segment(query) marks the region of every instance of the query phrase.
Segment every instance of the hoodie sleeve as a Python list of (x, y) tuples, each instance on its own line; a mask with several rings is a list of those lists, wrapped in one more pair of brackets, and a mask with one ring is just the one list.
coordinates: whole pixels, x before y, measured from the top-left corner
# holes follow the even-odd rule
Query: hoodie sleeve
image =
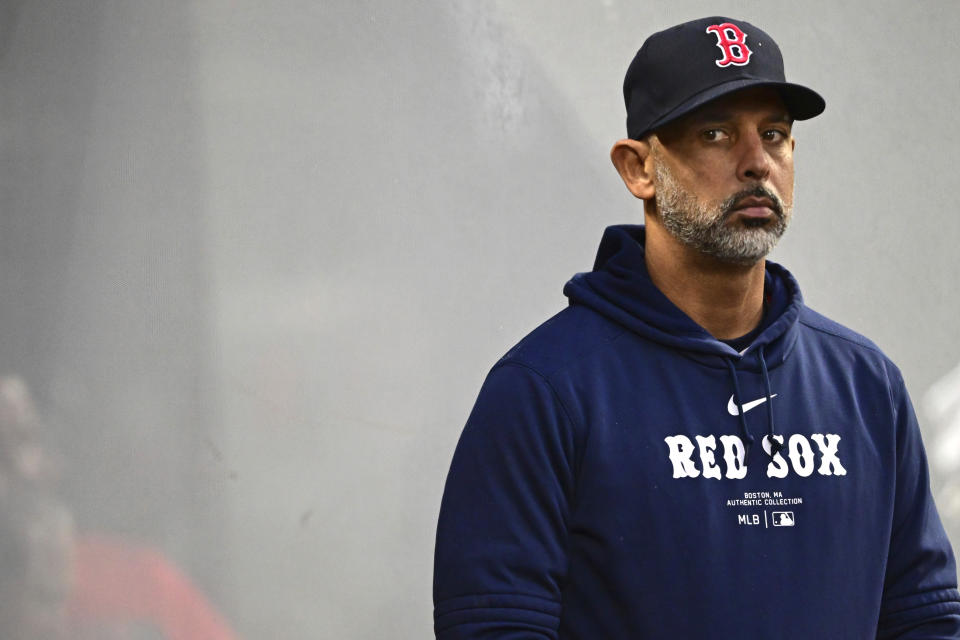
[(881, 640), (894, 639), (938, 640), (960, 638), (960, 595), (957, 590), (956, 566), (951, 547), (934, 504), (930, 489), (927, 462), (915, 414), (899, 372), (894, 367), (892, 397), (897, 424), (896, 497), (877, 638)]
[(456, 448), (443, 495), (437, 531), (434, 574), (435, 631), (437, 639), (557, 640), (561, 609), (560, 592), (567, 568), (566, 552), (569, 505), (573, 487), (573, 425), (548, 382), (533, 370), (517, 364), (500, 364), (490, 371)]

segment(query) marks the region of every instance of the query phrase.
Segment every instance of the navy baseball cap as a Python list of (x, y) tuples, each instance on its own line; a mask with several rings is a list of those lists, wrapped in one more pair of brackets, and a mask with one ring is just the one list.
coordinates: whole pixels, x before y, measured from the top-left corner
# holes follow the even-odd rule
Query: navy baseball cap
[(782, 57), (779, 47), (768, 34), (748, 22), (722, 17), (710, 17), (687, 22), (653, 34), (645, 41), (628, 68), (623, 87), (627, 116), (628, 138), (639, 139), (659, 127), (668, 123), (721, 96), (750, 87), (767, 86), (779, 91), (792, 119), (805, 120), (819, 115), (825, 109), (825, 101), (818, 93), (804, 86), (786, 82)]

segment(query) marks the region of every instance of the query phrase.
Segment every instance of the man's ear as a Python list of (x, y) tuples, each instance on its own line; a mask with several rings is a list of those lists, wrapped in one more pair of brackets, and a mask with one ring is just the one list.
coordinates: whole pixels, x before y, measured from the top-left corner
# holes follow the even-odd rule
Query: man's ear
[(654, 167), (650, 144), (647, 140), (622, 139), (616, 142), (611, 149), (611, 159), (627, 188), (635, 197), (645, 200), (651, 199), (655, 196), (654, 179)]

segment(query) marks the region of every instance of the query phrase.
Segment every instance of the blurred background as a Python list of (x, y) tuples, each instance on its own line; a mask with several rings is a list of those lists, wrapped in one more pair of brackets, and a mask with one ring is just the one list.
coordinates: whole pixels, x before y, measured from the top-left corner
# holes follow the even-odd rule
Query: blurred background
[[(3, 589), (67, 606), (81, 636), (176, 639), (432, 638), (431, 574), (436, 515), (451, 453), (486, 371), (515, 341), (566, 304), (560, 288), (574, 272), (589, 270), (604, 226), (641, 220), (641, 206), (625, 191), (607, 157), (611, 144), (626, 134), (620, 89), (625, 68), (647, 34), (682, 21), (717, 13), (750, 20), (775, 36), (786, 58), (788, 79), (815, 87), (828, 101), (823, 116), (796, 126), (797, 200), (793, 227), (773, 257), (796, 274), (809, 305), (873, 339), (901, 366), (921, 418), (940, 509), (956, 546), (960, 541), (960, 254), (960, 218), (953, 193), (960, 137), (955, 60), (960, 59), (960, 3), (741, 1), (737, 2), (592, 0), (562, 7), (546, 0), (411, 1), (359, 0), (202, 0), (197, 2), (0, 0), (0, 419), (5, 457), (0, 494), (10, 507)], [(15, 628), (56, 626), (52, 613), (22, 605)], [(77, 587), (61, 581), (69, 562), (79, 562)]]

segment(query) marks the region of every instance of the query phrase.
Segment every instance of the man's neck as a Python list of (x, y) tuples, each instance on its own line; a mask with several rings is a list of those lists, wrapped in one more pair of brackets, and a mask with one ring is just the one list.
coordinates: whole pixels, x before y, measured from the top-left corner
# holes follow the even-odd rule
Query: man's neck
[(645, 257), (647, 269), (654, 284), (674, 304), (717, 339), (726, 340), (738, 338), (750, 332), (761, 322), (763, 311), (764, 276), (765, 264), (763, 260), (748, 266), (725, 263), (680, 243), (667, 230), (647, 217)]

